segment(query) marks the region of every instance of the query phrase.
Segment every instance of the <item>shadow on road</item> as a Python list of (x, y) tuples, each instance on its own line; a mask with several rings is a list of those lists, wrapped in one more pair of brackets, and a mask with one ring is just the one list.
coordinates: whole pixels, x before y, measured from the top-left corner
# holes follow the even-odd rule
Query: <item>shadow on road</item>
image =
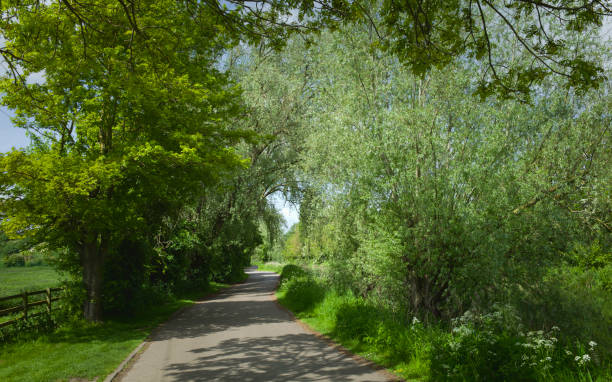
[(273, 301), (273, 293), (278, 281), (278, 275), (270, 272), (251, 272), (247, 282), (231, 288), (214, 297), (199, 302), (163, 325), (152, 337), (149, 345), (122, 380), (126, 382), (139, 381), (243, 381), (384, 381), (388, 378), (358, 363), (346, 355), (328, 346), (326, 342), (307, 332)]
[(287, 322), (291, 320), (289, 314), (278, 308), (271, 298), (271, 294), (277, 282), (278, 275), (271, 273), (257, 273), (250, 276), (248, 282), (234, 287), (206, 300), (197, 302), (157, 330), (153, 335), (152, 342), (174, 339), (197, 338), (217, 332), (246, 326)]
[(211, 381), (338, 381), (369, 381), (365, 375), (373, 371), (351, 362), (346, 362), (346, 356), (330, 348), (310, 334), (302, 334), (291, 334), (274, 337), (226, 340), (214, 347), (193, 349), (199, 355), (194, 361), (187, 363), (172, 363), (165, 368), (165, 374), (175, 381), (192, 381), (196, 380)]

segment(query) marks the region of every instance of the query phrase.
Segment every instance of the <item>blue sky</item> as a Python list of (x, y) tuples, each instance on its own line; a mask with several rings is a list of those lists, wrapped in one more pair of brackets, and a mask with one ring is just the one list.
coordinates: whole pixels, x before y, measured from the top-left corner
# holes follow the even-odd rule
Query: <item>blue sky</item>
[(0, 107), (0, 152), (4, 152), (8, 151), (13, 147), (20, 148), (26, 146), (29, 142), (25, 134), (25, 130), (18, 128), (14, 127), (9, 117), (9, 113), (7, 109), (3, 107)]
[(291, 203), (286, 201), (282, 193), (276, 193), (271, 195), (268, 200), (270, 200), (285, 219), (286, 225), (283, 230), (284, 232), (288, 231), (290, 227), (297, 223), (299, 220), (299, 216), (298, 207)]

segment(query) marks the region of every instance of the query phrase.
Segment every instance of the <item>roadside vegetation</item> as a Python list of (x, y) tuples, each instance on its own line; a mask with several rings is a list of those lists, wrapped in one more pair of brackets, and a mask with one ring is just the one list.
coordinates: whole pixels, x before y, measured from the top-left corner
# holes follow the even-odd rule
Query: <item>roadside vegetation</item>
[[(58, 325), (50, 331), (40, 330), (32, 330), (21, 331), (17, 337), (0, 346), (0, 380), (10, 382), (39, 382), (65, 380), (70, 380), (75, 378), (104, 380), (158, 325), (182, 308), (192, 305), (197, 298), (201, 298), (208, 294), (214, 293), (228, 285), (212, 282), (208, 288), (172, 297), (160, 298), (126, 316), (108, 320), (103, 323), (88, 323), (82, 320), (70, 320), (61, 316), (62, 312), (55, 313), (51, 318)], [(41, 321), (32, 325), (34, 329), (41, 327)]]
[[(64, 293), (62, 318), (41, 324), (53, 339), (52, 329), (64, 322), (111, 323), (162, 302), (207, 290), (212, 284), (241, 281), (249, 261), (307, 265), (313, 274), (287, 276), (282, 289), (286, 303), (299, 312), (321, 318), (321, 327), (359, 350), (360, 346), (406, 375), (433, 380), (493, 380), (605, 379), (612, 355), (612, 86), (612, 55), (608, 31), (612, 10), (606, 1), (543, 0), (353, 1), (237, 1), (23, 1), (1, 2), (0, 51), (5, 70), (0, 77), (0, 101), (15, 126), (26, 130), (30, 145), (0, 154), (0, 259), (7, 268), (49, 264), (59, 272)], [(299, 205), (300, 222), (286, 234), (274, 197)], [(78, 336), (83, 323), (65, 331)]]
[(277, 293), (279, 301), (314, 329), (337, 341), (349, 349), (387, 368), (408, 381), (491, 381), (496, 380), (519, 381), (609, 381), (612, 376), (612, 368), (605, 350), (596, 341), (574, 342), (571, 336), (555, 325), (549, 330), (530, 331), (521, 324), (519, 315), (509, 306), (497, 306), (487, 314), (467, 312), (449, 323), (425, 324), (416, 317), (408, 318), (393, 311), (374, 300), (357, 296), (349, 290), (331, 289), (326, 286), (326, 280), (319, 275), (296, 265), (286, 265), (282, 270), (280, 287)]

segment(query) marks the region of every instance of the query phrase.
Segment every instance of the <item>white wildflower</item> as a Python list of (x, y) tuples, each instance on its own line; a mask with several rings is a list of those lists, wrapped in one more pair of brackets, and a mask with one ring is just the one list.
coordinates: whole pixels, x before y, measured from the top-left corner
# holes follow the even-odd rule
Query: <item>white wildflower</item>
[(560, 331), (560, 328), (557, 326), (553, 326), (551, 329), (551, 330), (556, 331)]
[(583, 366), (591, 360), (591, 357), (587, 354), (585, 354), (581, 356), (577, 356), (574, 358), (575, 360), (579, 365), (579, 366)]
[(591, 348), (595, 348), (593, 347), (597, 346), (597, 343), (595, 341), (591, 341), (588, 343)]

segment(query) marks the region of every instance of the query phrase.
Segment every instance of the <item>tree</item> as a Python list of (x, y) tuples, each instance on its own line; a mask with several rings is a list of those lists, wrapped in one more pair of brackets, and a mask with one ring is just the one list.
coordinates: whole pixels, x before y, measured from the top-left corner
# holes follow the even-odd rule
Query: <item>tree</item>
[[(333, 28), (352, 23), (369, 24), (376, 37), (371, 43), (371, 47), (392, 53), (415, 74), (421, 76), (435, 68), (440, 69), (458, 60), (475, 59), (481, 62), (479, 94), (484, 97), (492, 94), (529, 100), (532, 88), (551, 75), (564, 82), (565, 86), (583, 91), (599, 86), (604, 78), (602, 61), (588, 54), (588, 43), (576, 43), (575, 37), (602, 26), (606, 17), (612, 16), (612, 6), (609, 1), (595, 0), (413, 0), (404, 1), (384, 0), (355, 0), (281, 1), (264, 0), (254, 4), (241, 0), (229, 0), (225, 2), (249, 17), (265, 20), (280, 38), (284, 40), (289, 32), (305, 32), (320, 30), (324, 25)], [(521, 56), (529, 56), (529, 61), (515, 59)], [(273, 38), (275, 45), (279, 46), (279, 39)]]
[(608, 87), (580, 96), (560, 89), (556, 83), (544, 83), (532, 105), (492, 98), (483, 103), (470, 96), (479, 86), (472, 74), (477, 63), (465, 62), (420, 78), (407, 71), (396, 58), (369, 48), (377, 36), (371, 27), (355, 25), (333, 33), (322, 33), (319, 43), (300, 55), (302, 62), (290, 55), (284, 62), (294, 62), (294, 74), (309, 68), (308, 87), (315, 89), (302, 122), (309, 126), (301, 155), (303, 176), (310, 189), (301, 207), (303, 243), (308, 243), (311, 260), (328, 261), (338, 279), (348, 283), (358, 295), (373, 295), (411, 313), (451, 318), (469, 308), (487, 309), (489, 302), (506, 298), (513, 288), (528, 289), (548, 264), (558, 262), (560, 253), (569, 249), (573, 240), (588, 243), (597, 237), (609, 244), (609, 198), (603, 184), (609, 183), (610, 114), (605, 111), (610, 101)]
[[(35, 143), (26, 150), (15, 150), (0, 156), (0, 209), (3, 215), (3, 227), (12, 234), (34, 236), (57, 247), (68, 247), (78, 255), (87, 296), (84, 306), (85, 319), (101, 320), (101, 290), (104, 258), (127, 237), (138, 237), (158, 227), (162, 217), (174, 213), (202, 187), (213, 182), (226, 171), (242, 163), (230, 147), (241, 135), (226, 129), (226, 121), (239, 110), (238, 91), (215, 66), (224, 50), (237, 36), (226, 31), (215, 15), (197, 3), (168, 1), (146, 2), (96, 1), (85, 4), (70, 2), (15, 1), (2, 3), (3, 17), (0, 26), (5, 42), (4, 54), (10, 50), (9, 73), (0, 83), (3, 104), (16, 111), (14, 122), (32, 133)], [(27, 83), (28, 75), (44, 72), (44, 83)]]

